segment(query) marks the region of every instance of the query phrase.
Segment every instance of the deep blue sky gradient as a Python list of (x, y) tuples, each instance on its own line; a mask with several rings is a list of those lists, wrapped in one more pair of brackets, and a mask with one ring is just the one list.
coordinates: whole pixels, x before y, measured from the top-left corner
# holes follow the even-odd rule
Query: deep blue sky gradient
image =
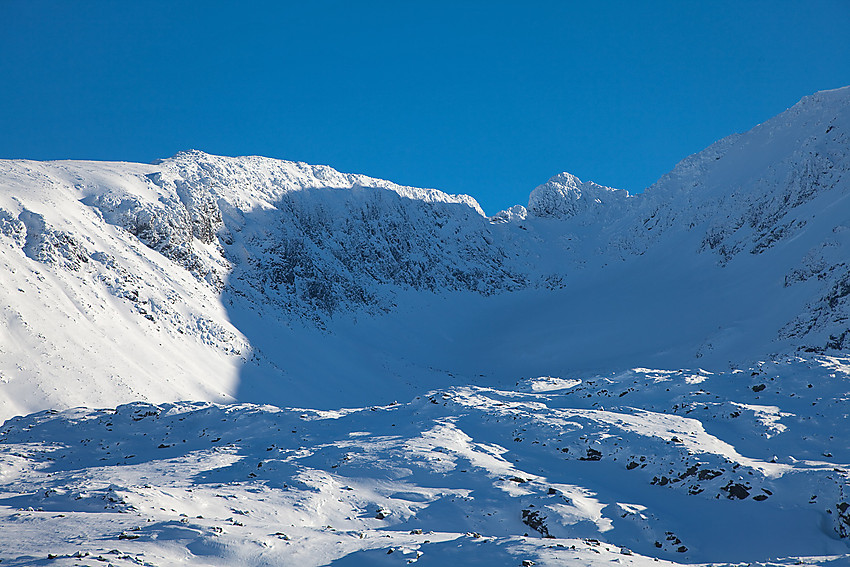
[(526, 200), (530, 189), (563, 169), (600, 183), (637, 192), (654, 182), (680, 159), (733, 132), (746, 130), (815, 91), (850, 85), (850, 1), (574, 2), (389, 2), (235, 2), (213, 1), (88, 2), (0, 0), (0, 158), (128, 160), (148, 162), (191, 147), (222, 155), (258, 154), (331, 166), (407, 184), (473, 194), (488, 213)]

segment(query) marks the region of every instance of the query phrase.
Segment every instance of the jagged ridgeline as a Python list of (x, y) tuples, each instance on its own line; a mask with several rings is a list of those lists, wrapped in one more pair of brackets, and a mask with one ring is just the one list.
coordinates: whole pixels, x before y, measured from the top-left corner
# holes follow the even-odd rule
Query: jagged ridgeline
[(434, 190), (416, 189), (358, 175), (341, 174), (330, 168), (259, 158), (227, 159), (190, 151), (162, 163), (169, 173), (155, 178), (164, 188), (193, 193), (192, 200), (220, 205), (224, 220), (219, 228), (225, 256), (233, 268), (233, 277), (267, 300), (297, 314), (318, 319), (336, 312), (366, 308), (391, 309), (394, 288), (433, 292), (467, 290), (486, 295), (531, 285), (531, 277), (518, 258), (520, 254), (496, 241), (490, 224), (475, 201), (471, 197), (450, 195)]
[[(527, 208), (519, 205), (488, 218), (472, 197), (409, 187), (323, 167), (259, 157), (226, 158), (189, 150), (154, 164), (0, 161), (0, 240), (5, 273), (2, 322), (10, 338), (0, 354), (3, 387), (24, 391), (51, 367), (88, 383), (114, 384), (117, 376), (187, 376), (195, 372), (214, 377), (188, 389), (176, 377), (165, 393), (228, 398), (241, 365), (262, 359), (279, 371), (295, 373), (290, 351), (282, 359), (258, 341), (271, 330), (305, 326), (329, 336), (360, 338), (349, 322), (371, 320), (378, 329), (404, 324), (422, 329), (421, 340), (438, 342), (398, 356), (419, 368), (448, 367), (444, 338), (459, 353), (480, 352), (483, 374), (523, 370), (507, 344), (518, 345), (554, 371), (599, 367), (615, 353), (624, 367), (650, 361), (671, 365), (698, 358), (718, 363), (786, 351), (836, 352), (850, 348), (850, 182), (850, 88), (816, 94), (747, 133), (731, 136), (688, 158), (642, 194), (632, 195), (561, 173), (531, 192)], [(49, 388), (35, 395), (10, 397), (12, 407), (35, 408), (45, 400), (74, 401)], [(387, 330), (388, 351), (398, 334)]]
[(330, 168), (258, 157), (224, 158), (190, 150), (158, 163), (158, 171), (143, 176), (157, 200), (146, 200), (120, 189), (94, 193), (83, 201), (98, 210), (108, 223), (124, 228), (144, 243), (221, 291), (226, 286), (265, 302), (270, 302), (292, 314), (321, 322), (338, 311), (366, 308), (391, 309), (394, 287), (432, 292), (466, 290), (486, 295), (540, 283), (533, 278), (515, 246), (509, 253), (472, 197), (401, 186), (360, 175), (342, 174)]

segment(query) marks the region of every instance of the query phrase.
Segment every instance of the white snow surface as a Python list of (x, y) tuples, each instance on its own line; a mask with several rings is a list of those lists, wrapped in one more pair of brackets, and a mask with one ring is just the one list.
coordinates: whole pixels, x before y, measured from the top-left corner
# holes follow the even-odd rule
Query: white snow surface
[(284, 565), (440, 563), (460, 564), (732, 564), (850, 564), (847, 466), (850, 332), (850, 87), (816, 94), (749, 132), (733, 135), (684, 160), (648, 190), (636, 196), (561, 173), (531, 192), (529, 201), (487, 218), (474, 199), (299, 163), (257, 157), (227, 158), (190, 150), (153, 164), (0, 160), (0, 420), (0, 559), (4, 564)]
[[(520, 565), (524, 560), (546, 565), (669, 564), (848, 565), (850, 452), (845, 435), (850, 387), (850, 358), (795, 359), (705, 376), (698, 370), (663, 372), (644, 369), (586, 377), (570, 388), (538, 392), (536, 378), (505, 389), (463, 386), (434, 390), (405, 403), (327, 411), (246, 404), (221, 405), (207, 402), (133, 403), (110, 409), (50, 410), (8, 420), (0, 429), (0, 552), (4, 565), (95, 565), (102, 561), (117, 565), (378, 565), (427, 564)], [(781, 431), (763, 420), (761, 407), (777, 407)]]

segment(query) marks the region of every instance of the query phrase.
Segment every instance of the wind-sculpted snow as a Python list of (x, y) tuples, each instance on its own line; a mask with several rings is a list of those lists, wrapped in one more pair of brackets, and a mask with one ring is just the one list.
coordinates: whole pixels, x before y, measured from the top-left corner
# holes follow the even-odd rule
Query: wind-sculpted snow
[(850, 399), (850, 360), (825, 358), (767, 363), (726, 373), (635, 369), (616, 374), (522, 380), (512, 390), (462, 386), (429, 392), (406, 403), (325, 411), (239, 404), (224, 406), (206, 403), (130, 404), (113, 409), (49, 411), (8, 420), (0, 430), (0, 553), (4, 565), (87, 564), (102, 558), (116, 565), (171, 565), (177, 562), (212, 565), (437, 564), (519, 565), (524, 561), (551, 565), (656, 564), (728, 564), (751, 563), (840, 565), (850, 561), (849, 448), (840, 432), (847, 430), (846, 404)]

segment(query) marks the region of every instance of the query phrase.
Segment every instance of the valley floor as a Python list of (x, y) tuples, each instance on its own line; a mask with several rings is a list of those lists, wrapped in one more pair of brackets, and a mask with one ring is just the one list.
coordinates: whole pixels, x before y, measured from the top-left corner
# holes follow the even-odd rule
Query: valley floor
[(638, 368), (612, 375), (545, 377), (519, 380), (510, 390), (458, 385), (391, 405), (326, 411), (245, 404), (223, 405), (198, 402), (163, 404), (132, 403), (115, 408), (47, 411), (8, 420), (0, 428), (0, 561), (5, 565), (447, 565), (654, 565), (677, 564), (850, 565), (850, 359), (821, 358), (775, 361), (724, 373), (690, 370), (667, 371)]

